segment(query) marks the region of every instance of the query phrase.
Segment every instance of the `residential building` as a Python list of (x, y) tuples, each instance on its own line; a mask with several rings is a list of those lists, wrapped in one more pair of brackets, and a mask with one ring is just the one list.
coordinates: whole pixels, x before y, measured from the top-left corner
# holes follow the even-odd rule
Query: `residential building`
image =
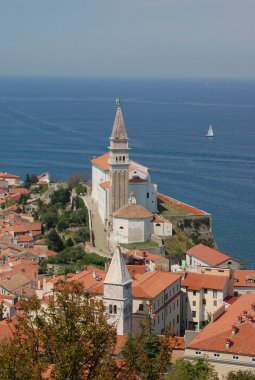
[(181, 283), (182, 291), (182, 330), (191, 329), (199, 330), (205, 327), (205, 326), (210, 320), (212, 315), (223, 303), (225, 298), (233, 295), (233, 281), (234, 283), (233, 271), (228, 269), (208, 268), (201, 268), (200, 273), (188, 272), (183, 274)]
[(234, 294), (235, 296), (239, 296), (245, 293), (255, 292), (255, 270), (236, 270), (234, 273)]
[(241, 264), (239, 260), (233, 258), (223, 253), (218, 250), (211, 248), (202, 244), (198, 244), (190, 249), (186, 253), (186, 265), (188, 268), (191, 267), (195, 269), (198, 266), (206, 267), (221, 268), (240, 269)]
[(206, 326), (204, 330), (188, 343), (185, 350), (184, 359), (194, 360), (201, 357), (205, 357), (208, 362), (213, 365), (221, 380), (231, 371), (246, 370), (255, 372), (255, 295), (250, 293), (243, 295), (227, 309), (222, 311), (214, 321)]
[(20, 184), (20, 177), (16, 175), (5, 172), (0, 172), (0, 181), (3, 181), (7, 183), (9, 187), (10, 186), (19, 186)]

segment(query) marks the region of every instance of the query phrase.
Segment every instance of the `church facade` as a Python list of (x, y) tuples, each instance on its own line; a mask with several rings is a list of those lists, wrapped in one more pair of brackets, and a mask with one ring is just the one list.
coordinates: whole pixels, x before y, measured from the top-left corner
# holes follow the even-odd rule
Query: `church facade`
[(110, 140), (109, 152), (92, 160), (92, 197), (98, 206), (98, 211), (101, 219), (104, 224), (110, 231), (110, 240), (113, 246), (119, 243), (141, 242), (149, 240), (152, 234), (160, 236), (172, 234), (172, 226), (169, 221), (159, 217), (157, 214), (157, 185), (152, 181), (149, 168), (130, 159), (129, 154), (129, 150), (128, 137), (119, 100)]

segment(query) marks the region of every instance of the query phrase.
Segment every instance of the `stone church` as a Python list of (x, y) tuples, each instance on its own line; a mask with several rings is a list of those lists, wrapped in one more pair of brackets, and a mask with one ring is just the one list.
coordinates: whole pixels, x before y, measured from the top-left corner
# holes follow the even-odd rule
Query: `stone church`
[(109, 242), (111, 247), (115, 246), (119, 243), (143, 242), (149, 240), (152, 235), (163, 236), (167, 236), (172, 235), (172, 224), (167, 220), (162, 218), (157, 215), (157, 185), (152, 181), (149, 168), (130, 159), (129, 154), (129, 150), (128, 137), (119, 100), (117, 98), (117, 109), (110, 140), (109, 152), (92, 160), (92, 197), (98, 205), (98, 211), (104, 225), (109, 232)]

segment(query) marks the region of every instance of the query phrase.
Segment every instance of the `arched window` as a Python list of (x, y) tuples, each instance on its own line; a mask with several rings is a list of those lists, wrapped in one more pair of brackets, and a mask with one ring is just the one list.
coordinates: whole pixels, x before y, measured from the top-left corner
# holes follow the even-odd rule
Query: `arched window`
[(125, 162), (125, 156), (123, 156), (123, 162)]
[(109, 305), (109, 313), (112, 314), (113, 310), (112, 305)]
[(117, 314), (117, 307), (118, 306), (114, 305), (114, 314)]
[(120, 226), (119, 229), (123, 230), (123, 226)]
[(156, 226), (161, 226), (161, 224), (160, 223), (156, 223)]
[(118, 157), (116, 155), (116, 162), (118, 162)]

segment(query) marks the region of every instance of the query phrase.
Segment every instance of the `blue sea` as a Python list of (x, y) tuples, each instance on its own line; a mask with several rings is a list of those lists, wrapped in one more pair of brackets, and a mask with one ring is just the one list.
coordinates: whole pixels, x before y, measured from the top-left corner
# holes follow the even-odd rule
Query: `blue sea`
[[(90, 159), (107, 151), (108, 143), (116, 109), (115, 98), (120, 96), (126, 126), (130, 139), (131, 157), (150, 167), (154, 181), (159, 184), (159, 191), (209, 212), (213, 214), (213, 230), (219, 249), (245, 262), (249, 268), (255, 268), (255, 235), (254, 231), (255, 217), (255, 81), (177, 80), (138, 80), (67, 78), (0, 78), (0, 171), (7, 171), (24, 177), (26, 173), (39, 173), (48, 170), (53, 178), (66, 179), (70, 173), (81, 171), (90, 171)], [(210, 123), (213, 125), (215, 136), (212, 140), (205, 137)]]

